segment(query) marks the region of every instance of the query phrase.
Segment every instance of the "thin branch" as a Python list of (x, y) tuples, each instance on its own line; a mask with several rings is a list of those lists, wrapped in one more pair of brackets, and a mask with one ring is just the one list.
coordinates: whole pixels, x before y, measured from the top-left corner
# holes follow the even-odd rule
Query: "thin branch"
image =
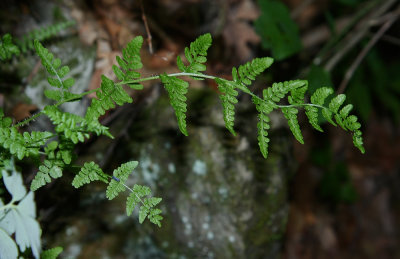
[(394, 16), (383, 25), (377, 32), (374, 36), (363, 49), (359, 54), (350, 67), (347, 71), (343, 80), (341, 83), (337, 92), (339, 94), (343, 93), (354, 73), (359, 66), (362, 61), (369, 52), (370, 50), (378, 41), (397, 19), (399, 15), (395, 16)]
[(153, 54), (152, 37), (148, 24), (144, 9), (143, 0), (141, 0), (140, 3), (142, 15), (142, 20), (143, 20), (147, 35), (147, 44), (148, 42), (149, 50), (150, 54)]
[(339, 51), (328, 61), (324, 67), (325, 71), (332, 71), (337, 64), (355, 45), (361, 41), (368, 32), (370, 27), (369, 21), (373, 20), (379, 17), (387, 11), (397, 0), (388, 0), (385, 1), (365, 19), (360, 22), (353, 31), (349, 33), (347, 37), (343, 41), (342, 46), (339, 46), (338, 49)]

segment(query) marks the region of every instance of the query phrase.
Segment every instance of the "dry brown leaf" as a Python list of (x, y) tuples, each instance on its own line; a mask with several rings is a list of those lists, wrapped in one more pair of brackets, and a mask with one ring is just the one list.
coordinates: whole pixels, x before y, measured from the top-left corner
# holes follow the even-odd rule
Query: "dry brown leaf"
[(259, 14), (258, 10), (253, 2), (249, 0), (244, 0), (236, 9), (232, 10), (228, 17), (227, 23), (223, 31), (223, 36), (226, 42), (229, 47), (235, 50), (235, 55), (239, 57), (240, 61), (246, 61), (252, 58), (252, 53), (248, 45), (250, 43), (255, 45), (260, 43), (260, 38), (255, 32), (252, 26), (248, 23), (253, 21), (257, 18)]
[(16, 119), (18, 121), (20, 121), (29, 117), (33, 114), (31, 113), (35, 111), (39, 108), (37, 106), (32, 104), (19, 103), (12, 109), (11, 113), (12, 117)]

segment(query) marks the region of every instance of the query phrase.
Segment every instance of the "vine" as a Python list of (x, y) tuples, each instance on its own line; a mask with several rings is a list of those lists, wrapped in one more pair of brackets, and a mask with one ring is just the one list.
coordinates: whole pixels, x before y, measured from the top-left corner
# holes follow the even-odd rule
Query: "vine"
[[(188, 82), (180, 77), (190, 77), (196, 80), (212, 79), (217, 83), (223, 110), (223, 118), (227, 129), (234, 135), (235, 106), (238, 102), (239, 91), (250, 95), (258, 113), (258, 142), (262, 156), (267, 158), (268, 152), (270, 121), (269, 115), (274, 110), (281, 110), (294, 136), (300, 143), (304, 143), (298, 119), (298, 111), (303, 108), (310, 124), (317, 130), (323, 131), (317, 120), (320, 113), (331, 125), (338, 126), (352, 134), (354, 146), (364, 153), (362, 135), (357, 117), (349, 114), (352, 108), (351, 103), (341, 108), (346, 98), (343, 94), (334, 97), (326, 104), (327, 97), (333, 94), (332, 89), (324, 87), (317, 90), (310, 98), (310, 103), (305, 103), (305, 95), (309, 83), (304, 80), (297, 80), (275, 83), (263, 90), (261, 97), (253, 93), (249, 88), (253, 81), (273, 63), (273, 59), (268, 57), (255, 59), (232, 70), (232, 81), (203, 73), (206, 69), (207, 51), (212, 44), (211, 34), (206, 34), (199, 37), (185, 49), (186, 64), (178, 55), (177, 67), (182, 72), (144, 77), (136, 70), (142, 68), (140, 52), (143, 41), (141, 36), (136, 37), (124, 48), (122, 57), (116, 57), (119, 66), (114, 65), (113, 70), (118, 80), (115, 82), (102, 74), (100, 88), (79, 94), (71, 93), (69, 89), (74, 83), (74, 78), (68, 78), (69, 66), (61, 66), (61, 60), (54, 57), (38, 40), (34, 40), (34, 48), (48, 74), (48, 82), (55, 89), (46, 91), (45, 95), (56, 102), (26, 120), (13, 125), (11, 119), (4, 117), (2, 110), (0, 114), (0, 144), (3, 152), (7, 152), (21, 160), (26, 157), (42, 158), (43, 162), (31, 185), (31, 190), (36, 190), (55, 179), (61, 177), (65, 168), (73, 163), (75, 155), (73, 150), (76, 143), (82, 142), (94, 135), (104, 135), (113, 138), (107, 127), (99, 123), (99, 117), (109, 110), (127, 103), (131, 103), (132, 99), (124, 89), (124, 85), (136, 90), (144, 89), (140, 82), (160, 79), (166, 90), (175, 113), (180, 131), (187, 137), (188, 133), (186, 121)], [(130, 174), (138, 165), (138, 161), (132, 161), (122, 164), (109, 175), (103, 171), (96, 162), (90, 161), (81, 166), (72, 183), (76, 189), (93, 181), (99, 181), (107, 184), (106, 197), (111, 200), (125, 190), (130, 192), (126, 204), (127, 216), (131, 215), (135, 207), (139, 208), (139, 222), (141, 223), (146, 219), (160, 227), (162, 218), (160, 209), (155, 207), (163, 200), (157, 197), (152, 197), (150, 187), (135, 184), (132, 188), (125, 184)], [(84, 117), (61, 111), (58, 107), (63, 103), (76, 101), (91, 93), (96, 93), (97, 97), (93, 99)], [(29, 132), (20, 133), (21, 128), (42, 115), (47, 116), (55, 126), (54, 132)], [(288, 104), (281, 103), (286, 97)]]

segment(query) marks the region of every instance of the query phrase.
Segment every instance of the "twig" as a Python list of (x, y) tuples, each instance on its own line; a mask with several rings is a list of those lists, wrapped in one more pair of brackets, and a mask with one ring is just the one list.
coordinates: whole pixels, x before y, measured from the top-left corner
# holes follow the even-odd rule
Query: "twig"
[(339, 51), (328, 61), (324, 67), (325, 71), (331, 71), (342, 58), (360, 41), (361, 41), (368, 32), (370, 25), (368, 21), (375, 19), (385, 13), (397, 0), (387, 0), (370, 15), (366, 19), (361, 21), (351, 33), (349, 33), (347, 37), (343, 40), (344, 42), (343, 46), (339, 46)]
[(151, 54), (153, 54), (152, 37), (148, 24), (146, 16), (144, 10), (143, 0), (141, 0), (140, 3), (142, 15), (142, 19), (144, 23), (147, 35), (147, 41), (149, 48), (150, 55)]
[(394, 16), (392, 16), (391, 19), (386, 22), (377, 32), (374, 36), (363, 49), (359, 54), (350, 67), (347, 71), (342, 82), (341, 83), (337, 92), (339, 94), (343, 93), (354, 73), (370, 50), (382, 36), (391, 26), (397, 19), (398, 15)]

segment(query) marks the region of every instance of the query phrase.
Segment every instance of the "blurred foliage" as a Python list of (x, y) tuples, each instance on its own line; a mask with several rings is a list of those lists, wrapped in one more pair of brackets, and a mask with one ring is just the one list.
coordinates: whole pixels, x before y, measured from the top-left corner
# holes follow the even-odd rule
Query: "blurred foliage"
[(323, 169), (324, 173), (320, 181), (319, 188), (319, 196), (323, 199), (331, 202), (334, 204), (345, 202), (343, 203), (352, 203), (356, 201), (358, 196), (355, 188), (351, 180), (350, 174), (348, 170), (347, 165), (343, 162), (334, 162), (332, 158), (331, 147), (328, 145), (323, 146), (325, 147), (314, 149), (311, 154), (311, 159), (313, 163)]
[(279, 1), (271, 0), (263, 1), (258, 1), (261, 11), (261, 15), (255, 22), (255, 26), (256, 32), (260, 35), (262, 42), (262, 46), (266, 49), (271, 50), (273, 58), (280, 60), (287, 58), (300, 51), (302, 47), (299, 35), (299, 31), (297, 26), (290, 16), (290, 13), (287, 7)]
[[(372, 49), (370, 53), (366, 56), (365, 60), (357, 70), (348, 87), (347, 90), (349, 101), (354, 104), (362, 120), (367, 121), (374, 107), (379, 112), (389, 112), (393, 120), (398, 123), (400, 119), (400, 62), (395, 62), (389, 65), (380, 54), (377, 49)], [(379, 105), (374, 105), (375, 102)]]

